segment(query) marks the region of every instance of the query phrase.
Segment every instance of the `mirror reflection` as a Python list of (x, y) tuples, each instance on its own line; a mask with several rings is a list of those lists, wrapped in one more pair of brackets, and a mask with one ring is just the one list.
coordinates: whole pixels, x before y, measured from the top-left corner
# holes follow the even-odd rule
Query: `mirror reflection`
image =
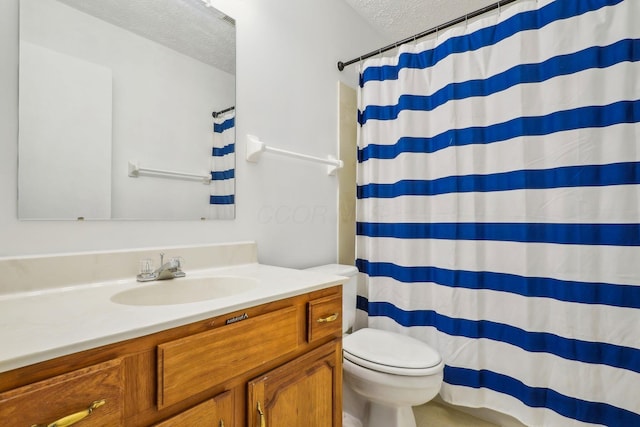
[(230, 219), (235, 217), (235, 21), (200, 0), (20, 0), (19, 147), (18, 206), (20, 219)]

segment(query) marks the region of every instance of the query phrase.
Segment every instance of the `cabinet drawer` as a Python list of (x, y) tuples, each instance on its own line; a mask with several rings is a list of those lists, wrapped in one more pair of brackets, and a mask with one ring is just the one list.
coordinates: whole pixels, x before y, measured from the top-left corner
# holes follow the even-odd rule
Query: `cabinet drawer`
[(342, 330), (342, 298), (340, 294), (318, 299), (308, 302), (308, 342), (312, 342), (331, 335), (340, 335)]
[(299, 325), (297, 307), (290, 307), (245, 320), (210, 331), (204, 332), (163, 344), (158, 346), (158, 406), (162, 408), (182, 400), (264, 364), (296, 349), (298, 345)]
[(181, 413), (154, 426), (156, 427), (193, 426), (227, 427), (231, 427), (235, 426), (234, 417), (234, 396), (232, 391), (228, 391), (193, 407)]
[[(86, 415), (81, 425), (85, 427), (114, 425), (124, 425), (124, 372), (121, 358), (102, 363), (15, 389), (0, 394), (0, 418), (5, 426), (16, 426), (47, 425), (73, 414), (78, 414), (79, 419)], [(94, 401), (101, 401), (105, 403), (91, 411), (87, 411)]]

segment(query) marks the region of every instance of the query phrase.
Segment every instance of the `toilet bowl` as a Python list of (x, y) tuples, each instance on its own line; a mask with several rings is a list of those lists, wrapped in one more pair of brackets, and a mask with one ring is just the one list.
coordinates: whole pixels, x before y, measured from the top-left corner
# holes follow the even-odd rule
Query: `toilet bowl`
[(410, 337), (388, 331), (366, 328), (344, 337), (343, 342), (343, 375), (345, 384), (358, 394), (366, 399), (366, 408), (364, 414), (363, 425), (370, 427), (389, 426), (416, 427), (412, 406), (420, 405), (434, 398), (438, 393), (442, 384), (444, 363), (438, 353), (425, 343)]
[[(356, 420), (364, 427), (416, 427), (412, 407), (426, 403), (438, 394), (442, 383), (444, 363), (437, 351), (422, 341), (394, 332), (369, 328), (364, 328), (343, 336), (343, 357), (344, 419)], [(343, 333), (353, 326), (355, 319), (357, 285), (356, 278), (357, 271), (355, 267), (335, 264), (311, 268), (328, 273), (349, 277), (349, 281), (343, 285)]]

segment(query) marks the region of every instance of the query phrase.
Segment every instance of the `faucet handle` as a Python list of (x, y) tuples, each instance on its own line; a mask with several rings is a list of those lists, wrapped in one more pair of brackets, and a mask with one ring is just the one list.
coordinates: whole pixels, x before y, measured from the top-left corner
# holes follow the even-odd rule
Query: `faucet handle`
[(171, 268), (175, 268), (179, 269), (181, 268), (184, 261), (182, 257), (171, 257), (169, 261)]
[(139, 261), (139, 273), (142, 274), (150, 274), (154, 271), (154, 267), (153, 262), (151, 259), (143, 259)]
[(184, 261), (182, 257), (172, 257), (169, 262), (170, 265), (173, 272), (173, 277), (176, 278), (185, 277), (186, 273), (181, 269), (182, 266)]

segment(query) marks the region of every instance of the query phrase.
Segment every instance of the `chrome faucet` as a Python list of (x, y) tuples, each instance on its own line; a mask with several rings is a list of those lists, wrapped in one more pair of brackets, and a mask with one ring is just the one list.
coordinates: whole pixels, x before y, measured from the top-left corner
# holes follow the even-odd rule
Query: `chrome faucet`
[(137, 281), (142, 282), (171, 279), (185, 277), (185, 272), (181, 270), (182, 264), (182, 259), (179, 257), (172, 257), (168, 262), (164, 263), (164, 253), (160, 253), (160, 267), (152, 272), (142, 271), (136, 277)]

